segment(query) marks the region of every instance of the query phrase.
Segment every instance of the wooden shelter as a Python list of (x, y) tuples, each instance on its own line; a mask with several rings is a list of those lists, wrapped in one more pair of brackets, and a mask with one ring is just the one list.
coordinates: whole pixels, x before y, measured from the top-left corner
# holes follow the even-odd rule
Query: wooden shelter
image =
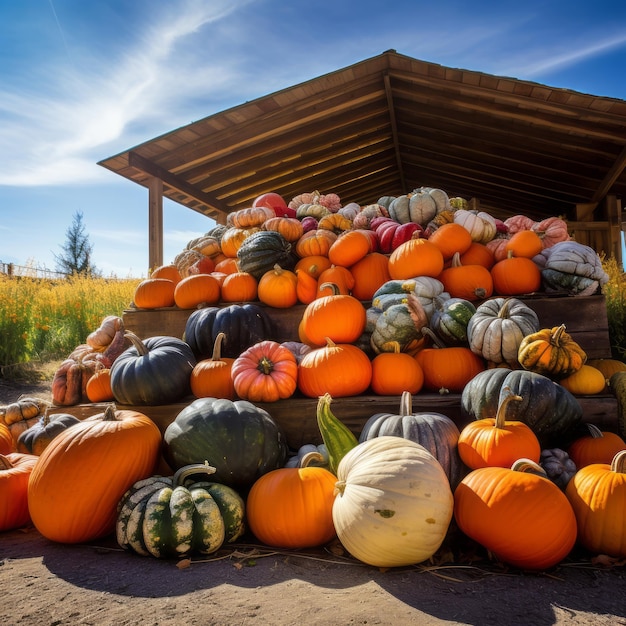
[(425, 62), (390, 50), (353, 65), (222, 111), (102, 160), (99, 164), (149, 189), (149, 267), (163, 264), (162, 201), (164, 196), (223, 224), (228, 213), (250, 205), (259, 194), (275, 190), (288, 200), (304, 191), (336, 192), (345, 202), (368, 204), (385, 195), (402, 195), (420, 186), (437, 187), (472, 201), (474, 206), (502, 219), (520, 213), (538, 220), (552, 215), (566, 218), (575, 239), (621, 261), (622, 201), (626, 191), (626, 101)]

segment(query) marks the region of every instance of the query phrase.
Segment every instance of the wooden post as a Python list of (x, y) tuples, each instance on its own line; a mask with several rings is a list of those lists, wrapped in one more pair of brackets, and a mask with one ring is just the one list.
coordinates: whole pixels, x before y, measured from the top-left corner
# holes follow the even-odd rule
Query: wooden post
[(163, 264), (163, 183), (161, 179), (156, 177), (152, 177), (149, 182), (149, 217), (148, 224), (149, 246), (149, 272)]

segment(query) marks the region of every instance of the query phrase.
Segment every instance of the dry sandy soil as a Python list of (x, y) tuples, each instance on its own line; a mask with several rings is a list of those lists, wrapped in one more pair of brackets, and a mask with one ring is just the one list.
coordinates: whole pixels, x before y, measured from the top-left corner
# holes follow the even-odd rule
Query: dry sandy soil
[[(522, 572), (492, 561), (483, 549), (453, 534), (430, 563), (383, 571), (358, 562), (345, 553), (337, 542), (313, 551), (275, 551), (255, 543), (253, 537), (208, 557), (196, 557), (180, 563), (138, 556), (121, 550), (112, 537), (89, 545), (62, 545), (43, 538), (33, 527), (0, 534), (0, 590), (5, 600), (0, 605), (0, 623), (12, 626), (77, 625), (205, 625), (246, 624), (258, 621), (269, 625), (310, 624), (418, 624), (426, 626), (452, 624), (525, 626), (570, 625), (626, 625), (626, 563), (610, 562), (576, 550), (564, 562), (550, 571), (539, 573)], [(50, 385), (45, 381), (10, 383), (0, 379), (0, 404), (16, 400), (23, 393), (45, 397)]]

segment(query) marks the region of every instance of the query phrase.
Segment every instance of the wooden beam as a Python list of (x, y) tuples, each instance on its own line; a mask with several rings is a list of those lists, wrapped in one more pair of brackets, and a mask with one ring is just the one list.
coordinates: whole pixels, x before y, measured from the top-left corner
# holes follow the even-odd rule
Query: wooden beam
[(157, 177), (152, 177), (149, 182), (148, 186), (149, 192), (149, 208), (148, 227), (149, 249), (149, 272), (163, 264), (163, 184), (161, 179)]
[(384, 78), (385, 92), (389, 113), (395, 157), (400, 180), (401, 189), (405, 191), (405, 181), (402, 158), (398, 138), (397, 124), (393, 97), (393, 93), (390, 82), (390, 77), (388, 72), (384, 72)]
[(626, 167), (626, 145), (617, 158), (612, 166), (608, 171), (596, 190), (591, 200), (593, 202), (599, 203), (609, 192), (613, 185), (621, 175)]
[(181, 178), (135, 152), (130, 151), (128, 156), (129, 166), (133, 167), (161, 180), (166, 185), (197, 200), (207, 206), (210, 210), (226, 214), (229, 212), (227, 207), (216, 197), (197, 188)]

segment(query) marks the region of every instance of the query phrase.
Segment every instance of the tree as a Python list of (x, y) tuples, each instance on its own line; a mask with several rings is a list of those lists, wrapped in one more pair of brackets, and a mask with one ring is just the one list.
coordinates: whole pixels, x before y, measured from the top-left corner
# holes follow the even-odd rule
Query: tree
[(57, 271), (70, 275), (75, 274), (95, 275), (99, 272), (96, 267), (92, 265), (91, 258), (93, 247), (90, 241), (83, 222), (83, 215), (81, 211), (78, 211), (74, 214), (72, 223), (66, 232), (66, 242), (61, 246), (62, 254), (54, 255), (55, 258)]

